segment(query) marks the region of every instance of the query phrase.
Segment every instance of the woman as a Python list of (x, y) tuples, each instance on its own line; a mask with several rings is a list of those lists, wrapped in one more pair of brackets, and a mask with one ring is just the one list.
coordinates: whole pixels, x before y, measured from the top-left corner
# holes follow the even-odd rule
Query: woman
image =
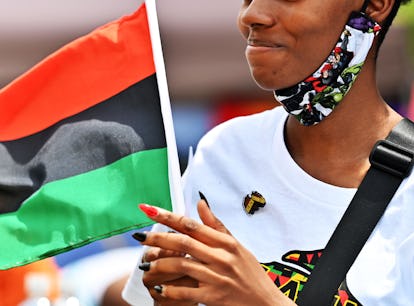
[[(187, 204), (198, 203), (198, 212), (194, 209), (189, 213), (193, 217), (199, 215), (201, 223), (144, 204), (140, 207), (152, 219), (168, 226), (180, 233), (136, 233), (135, 238), (151, 248), (145, 253), (140, 269), (144, 271), (143, 282), (158, 305), (293, 305), (337, 224), (370, 166), (368, 158), (374, 144), (385, 137), (402, 118), (385, 103), (378, 91), (375, 77), (377, 51), (402, 1), (398, 0), (342, 0), (336, 1), (312, 0), (244, 0), (240, 10), (238, 25), (247, 42), (246, 55), (252, 75), (258, 85), (266, 90), (274, 90), (276, 99), (284, 105), (263, 113), (232, 120), (215, 128), (202, 139), (184, 177), (184, 190)], [(411, 224), (414, 216), (414, 180), (413, 174), (404, 182), (332, 300), (332, 305), (408, 305), (414, 298), (411, 288), (414, 284), (413, 269), (414, 228)], [(140, 283), (133, 276), (123, 293), (130, 303), (140, 305), (139, 299), (134, 301), (134, 290)]]

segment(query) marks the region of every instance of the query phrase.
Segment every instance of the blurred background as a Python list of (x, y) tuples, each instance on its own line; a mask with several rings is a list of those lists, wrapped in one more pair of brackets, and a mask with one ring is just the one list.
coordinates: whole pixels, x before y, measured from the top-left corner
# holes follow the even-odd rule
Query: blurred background
[[(177, 141), (182, 169), (186, 168), (189, 146), (195, 147), (200, 137), (215, 125), (232, 117), (251, 113), (274, 107), (275, 103), (271, 93), (260, 90), (251, 79), (244, 55), (245, 44), (237, 30), (236, 21), (240, 0), (211, 0), (202, 2), (190, 0), (158, 0), (158, 12)], [(105, 23), (136, 10), (142, 0), (74, 0), (70, 1), (54, 0), (22, 0), (16, 1), (0, 0), (0, 87), (4, 87), (14, 79), (61, 46)], [(47, 272), (50, 280), (63, 279), (62, 286), (77, 295), (82, 305), (99, 305), (102, 294), (110, 283), (133, 269), (137, 257), (136, 243), (127, 235), (120, 235), (58, 256), (51, 261), (39, 264), (37, 269)], [(402, 114), (414, 117), (413, 75), (414, 51), (414, 3), (401, 9), (394, 26), (387, 37), (379, 57), (378, 82), (385, 99)], [(14, 279), (16, 284), (20, 282), (22, 289), (11, 288), (16, 292), (24, 292), (23, 280), (26, 272), (22, 268), (20, 273), (14, 272), (14, 277), (0, 271), (0, 306), (14, 306), (16, 302), (7, 302), (6, 295)], [(50, 292), (58, 291), (51, 281)], [(113, 257), (117, 258), (116, 262), (107, 263)]]
[[(160, 27), (170, 93), (175, 118), (177, 139), (183, 169), (186, 162), (188, 146), (196, 143), (199, 137), (214, 125), (235, 115), (247, 113), (275, 106), (272, 95), (259, 89), (251, 79), (244, 56), (245, 44), (237, 30), (236, 21), (240, 0), (210, 0), (202, 4), (189, 0), (158, 0), (158, 6)], [(82, 1), (42, 0), (32, 1), (28, 0), (12, 1), (0, 0), (0, 87), (4, 86), (52, 52), (68, 42), (111, 20), (134, 11), (143, 0), (92, 0)], [(409, 38), (414, 36), (414, 4), (402, 8), (380, 54), (378, 74), (379, 85), (386, 100), (402, 113), (407, 111), (413, 77), (414, 40)]]

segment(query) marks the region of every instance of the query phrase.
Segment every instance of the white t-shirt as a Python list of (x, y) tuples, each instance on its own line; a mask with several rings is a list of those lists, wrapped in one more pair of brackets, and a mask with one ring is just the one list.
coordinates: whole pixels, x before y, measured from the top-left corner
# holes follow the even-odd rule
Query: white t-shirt
[[(352, 189), (333, 186), (317, 180), (306, 173), (292, 159), (285, 145), (283, 134), (287, 114), (280, 106), (272, 110), (249, 116), (236, 118), (218, 126), (203, 137), (184, 176), (184, 187), (185, 201), (191, 208), (189, 215), (197, 218), (195, 205), (199, 199), (199, 190), (206, 196), (212, 210), (239, 241), (253, 253), (282, 291), (295, 300), (319, 256), (356, 191)], [(379, 223), (349, 272), (338, 296), (333, 297), (333, 305), (411, 305), (414, 301), (414, 175), (410, 176), (402, 184)], [(252, 214), (245, 212), (244, 204), (251, 205), (254, 201), (267, 203)], [(136, 298), (127, 292), (137, 291), (137, 279), (133, 277), (125, 291), (125, 297)], [(324, 157), (315, 155), (315, 163)]]

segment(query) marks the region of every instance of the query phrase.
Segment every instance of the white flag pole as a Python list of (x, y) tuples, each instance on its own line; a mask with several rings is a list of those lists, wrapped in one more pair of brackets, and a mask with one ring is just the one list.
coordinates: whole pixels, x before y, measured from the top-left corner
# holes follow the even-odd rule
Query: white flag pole
[(145, 2), (146, 6), (151, 38), (153, 54), (160, 97), (162, 114), (163, 118), (166, 137), (168, 157), (168, 172), (170, 185), (170, 189), (173, 211), (180, 214), (185, 214), (185, 208), (183, 192), (181, 184), (181, 177), (178, 156), (175, 136), (174, 132), (170, 101), (166, 75), (162, 48), (159, 30), (158, 18), (156, 8), (156, 4), (155, 0), (146, 0)]

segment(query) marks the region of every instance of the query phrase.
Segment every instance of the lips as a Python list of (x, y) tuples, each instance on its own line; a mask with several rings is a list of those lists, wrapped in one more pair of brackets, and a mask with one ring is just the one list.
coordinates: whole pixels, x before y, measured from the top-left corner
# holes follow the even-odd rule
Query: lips
[(274, 48), (278, 48), (282, 47), (282, 45), (278, 43), (270, 41), (253, 38), (249, 38), (247, 41), (247, 45), (251, 47), (257, 47)]

